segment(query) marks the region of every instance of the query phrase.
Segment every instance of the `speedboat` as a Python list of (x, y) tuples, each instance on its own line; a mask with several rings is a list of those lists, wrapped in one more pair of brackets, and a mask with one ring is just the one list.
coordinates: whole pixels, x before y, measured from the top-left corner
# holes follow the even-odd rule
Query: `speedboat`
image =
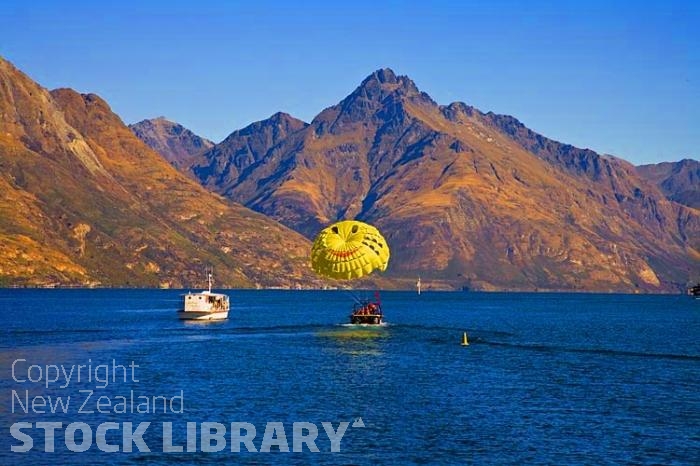
[(353, 310), (350, 316), (350, 323), (354, 325), (381, 325), (383, 318), (381, 303), (377, 293), (375, 301), (357, 301), (353, 307)]

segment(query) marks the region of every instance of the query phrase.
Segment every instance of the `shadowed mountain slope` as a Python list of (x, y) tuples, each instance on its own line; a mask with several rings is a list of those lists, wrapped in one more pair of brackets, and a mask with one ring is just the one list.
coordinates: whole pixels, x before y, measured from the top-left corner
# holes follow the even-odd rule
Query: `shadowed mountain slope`
[(636, 167), (637, 171), (642, 178), (646, 179), (657, 186), (666, 196), (670, 200), (692, 207), (696, 209), (700, 209), (700, 161), (689, 159), (685, 159), (678, 162), (667, 162), (656, 164), (644, 165)]
[(192, 158), (210, 149), (214, 143), (193, 133), (193, 132), (179, 124), (170, 121), (162, 117), (152, 119), (147, 119), (128, 126), (136, 136), (178, 168), (189, 166), (192, 162)]

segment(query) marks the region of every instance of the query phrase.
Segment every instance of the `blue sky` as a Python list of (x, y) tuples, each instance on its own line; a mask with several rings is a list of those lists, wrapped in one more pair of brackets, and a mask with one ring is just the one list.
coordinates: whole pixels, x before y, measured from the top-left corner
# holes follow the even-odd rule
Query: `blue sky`
[(633, 2), (597, 1), (406, 1), (302, 2), (132, 1), (106, 2), (5, 0), (0, 6), (0, 54), (46, 88), (66, 87), (103, 96), (126, 123), (163, 115), (218, 143), (232, 131), (282, 110), (309, 122), (317, 113), (341, 100), (375, 69), (386, 67), (410, 77), (441, 105), (460, 100), (485, 111), (514, 115), (530, 128), (556, 140), (623, 157), (636, 164), (700, 157), (700, 1)]

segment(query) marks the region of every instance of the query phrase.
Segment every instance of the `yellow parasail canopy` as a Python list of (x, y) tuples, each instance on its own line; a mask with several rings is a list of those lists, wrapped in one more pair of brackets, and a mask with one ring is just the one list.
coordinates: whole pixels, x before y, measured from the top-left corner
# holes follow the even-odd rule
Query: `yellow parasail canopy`
[(346, 220), (331, 225), (322, 230), (315, 239), (311, 253), (311, 265), (315, 272), (323, 276), (336, 279), (355, 279), (369, 274), (376, 270), (383, 271), (387, 269), (390, 253), (386, 240), (376, 228), (360, 221)]

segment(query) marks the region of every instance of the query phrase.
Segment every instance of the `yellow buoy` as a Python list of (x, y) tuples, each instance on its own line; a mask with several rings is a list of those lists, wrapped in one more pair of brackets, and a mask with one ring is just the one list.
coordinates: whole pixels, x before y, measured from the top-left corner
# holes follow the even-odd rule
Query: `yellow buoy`
[(467, 333), (465, 331), (463, 334), (461, 345), (464, 346), (468, 346), (469, 344), (467, 337)]

